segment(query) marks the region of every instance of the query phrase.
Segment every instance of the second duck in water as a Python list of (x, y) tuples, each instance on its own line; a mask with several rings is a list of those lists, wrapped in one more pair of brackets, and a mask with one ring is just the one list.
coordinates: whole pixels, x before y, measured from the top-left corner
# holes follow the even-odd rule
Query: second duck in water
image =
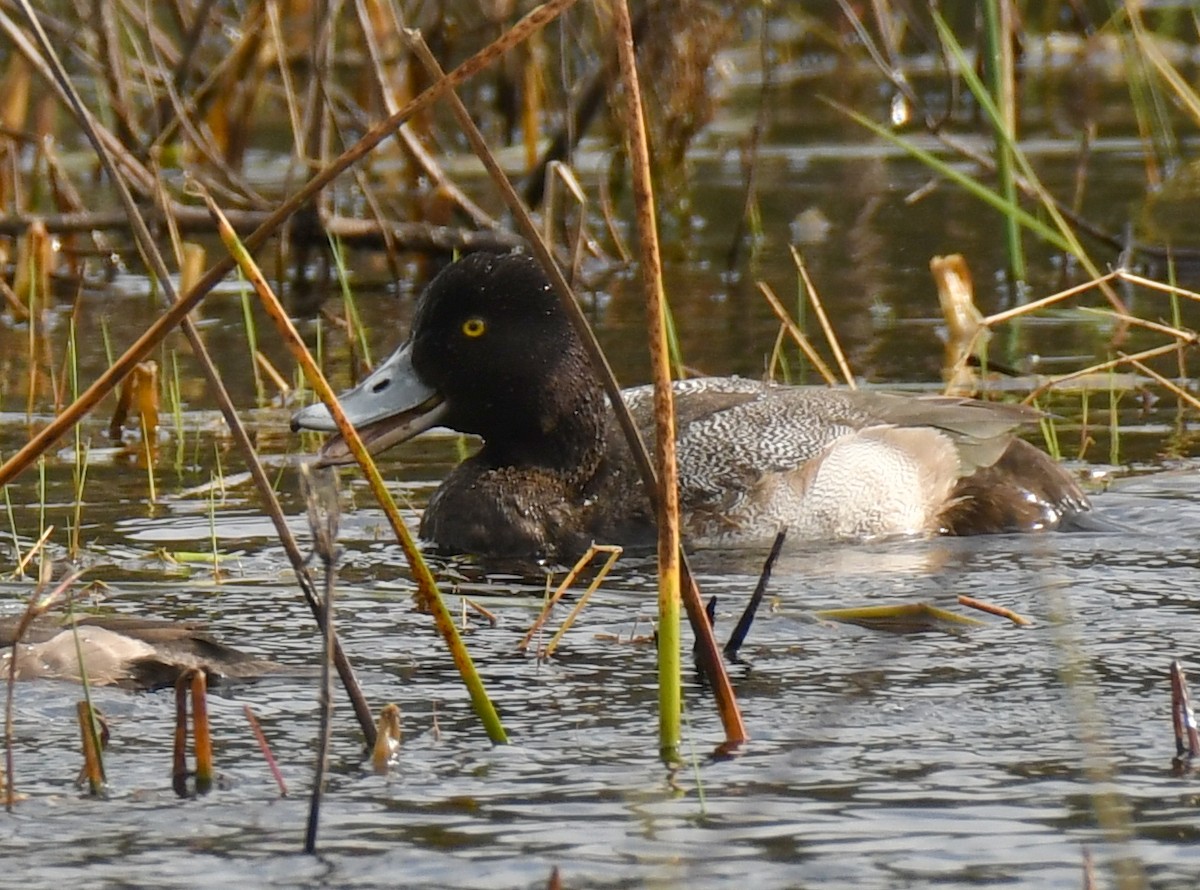
[[(632, 458), (583, 347), (537, 261), (525, 254), (471, 253), (433, 278), (418, 301), (411, 334), (400, 348), (340, 401), (372, 452), (381, 451), (437, 425), (482, 437), (483, 447), (453, 471), (435, 492), (422, 519), (420, 535), (442, 550), (492, 556), (570, 558), (593, 542), (631, 544), (650, 540), (654, 521)], [(768, 540), (784, 525), (792, 539), (856, 539), (897, 535), (972, 534), (1053, 528), (1092, 509), (1075, 481), (1049, 456), (1012, 434), (1038, 415), (1027, 408), (964, 399), (774, 385), (740, 378), (698, 378), (675, 383), (683, 534), (692, 545), (736, 546)], [(622, 392), (645, 437), (652, 441), (652, 398), (648, 386)], [(334, 430), (328, 410), (318, 403), (295, 414), (294, 429)], [(334, 436), (321, 451), (326, 464), (351, 462), (343, 442)]]

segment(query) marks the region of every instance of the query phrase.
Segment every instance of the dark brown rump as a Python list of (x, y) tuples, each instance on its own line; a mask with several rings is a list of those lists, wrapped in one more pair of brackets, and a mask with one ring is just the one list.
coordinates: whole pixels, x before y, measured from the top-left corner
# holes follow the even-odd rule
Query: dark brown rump
[(1092, 509), (1089, 500), (1074, 478), (1052, 458), (1024, 440), (1014, 438), (998, 461), (960, 480), (939, 519), (943, 534), (966, 535), (1053, 529)]

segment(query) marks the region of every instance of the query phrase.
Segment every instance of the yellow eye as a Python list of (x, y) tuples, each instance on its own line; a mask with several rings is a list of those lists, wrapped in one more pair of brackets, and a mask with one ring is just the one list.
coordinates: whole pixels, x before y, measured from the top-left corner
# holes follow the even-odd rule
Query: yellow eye
[(486, 323), (482, 318), (476, 317), (472, 317), (464, 321), (461, 329), (463, 334), (470, 338), (477, 338), (484, 334), (486, 330)]

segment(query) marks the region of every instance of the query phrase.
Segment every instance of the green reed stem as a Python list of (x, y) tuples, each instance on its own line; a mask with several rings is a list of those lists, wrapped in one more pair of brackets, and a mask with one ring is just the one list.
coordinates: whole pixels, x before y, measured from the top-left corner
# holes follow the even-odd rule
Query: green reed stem
[(1118, 388), (1114, 369), (1110, 369), (1109, 374), (1110, 379), (1109, 394), (1109, 424), (1110, 428), (1109, 463), (1113, 466), (1120, 466), (1120, 440), (1119, 403), (1121, 394)]
[(624, 89), (623, 122), (631, 169), (636, 223), (641, 251), (641, 265), (654, 388), (654, 404), (658, 487), (658, 515), (659, 615), (658, 635), (660, 755), (668, 762), (680, 761), (682, 695), (681, 690), (680, 619), (682, 602), (680, 552), (681, 536), (675, 439), (674, 403), (668, 344), (667, 301), (663, 282), (648, 142), (627, 0), (616, 0), (611, 9), (620, 74)]
[[(219, 234), (234, 261), (253, 286), (264, 308), (315, 391), (329, 408), (340, 433), (363, 471), (374, 495), (384, 511), (405, 555), (418, 588), (421, 603), (428, 607), (467, 688), (475, 711), (493, 744), (507, 744), (506, 732), (424, 558), (399, 514), (394, 499), (356, 430), (346, 418), (334, 393), (257, 264), (215, 203), (205, 194), (209, 209), (217, 223)], [(374, 745), (375, 733), (372, 723), (369, 741)]]
[(1062, 458), (1057, 428), (1053, 415), (1044, 412), (1039, 419), (1039, 425), (1045, 441), (1047, 453), (1057, 461)]
[[(86, 475), (85, 450), (81, 428), (77, 424), (73, 429), (74, 463), (72, 472), (74, 496), (73, 512), (68, 537), (68, 551), (72, 559), (78, 558), (80, 546), (80, 527), (82, 520), (83, 492)], [(72, 316), (69, 324), (67, 345), (68, 355), (67, 365), (71, 388), (72, 400), (78, 397), (78, 358), (75, 320)]]
[(239, 291), (245, 334), (249, 351), (249, 356), (255, 387), (256, 404), (261, 407), (266, 404), (265, 391), (257, 358), (258, 350), (258, 342), (256, 326), (250, 292), (244, 279), (239, 278)]
[(356, 340), (361, 361), (368, 367), (374, 366), (370, 356), (370, 348), (365, 327), (362, 323), (353, 290), (350, 285), (343, 248), (340, 240), (330, 234), (329, 239), (330, 247), (348, 321), (351, 327), (349, 334), (351, 338)]

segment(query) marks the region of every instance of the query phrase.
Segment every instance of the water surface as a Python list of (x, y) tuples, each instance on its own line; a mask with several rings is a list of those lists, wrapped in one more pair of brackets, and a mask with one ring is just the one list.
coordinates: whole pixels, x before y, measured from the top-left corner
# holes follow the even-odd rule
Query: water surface
[[(77, 560), (108, 585), (104, 609), (209, 621), (226, 640), (277, 659), (288, 671), (213, 697), (221, 787), (206, 798), (180, 803), (169, 790), (171, 696), (96, 690), (112, 727), (109, 801), (87, 800), (76, 788), (75, 688), (50, 681), (22, 684), (14, 701), (16, 784), (28, 797), (0, 826), (7, 861), (21, 863), (0, 884), (35, 888), (84, 879), (90, 886), (537, 887), (559, 865), (567, 887), (924, 887), (932, 884), (1078, 888), (1086, 850), (1106, 882), (1120, 860), (1159, 887), (1193, 888), (1200, 879), (1197, 778), (1173, 773), (1167, 664), (1200, 664), (1197, 575), (1200, 493), (1186, 425), (1168, 400), (1147, 413), (1138, 399), (1125, 400), (1116, 463), (1101, 421), (1090, 446), (1080, 426), (1061, 423), (1073, 465), (1123, 477), (1095, 496), (1098, 510), (1127, 531), (789, 548), (775, 571), (769, 599), (732, 674), (753, 741), (737, 759), (709, 758), (722, 733), (705, 689), (687, 675), (686, 766), (668, 773), (657, 757), (654, 647), (642, 640), (654, 618), (654, 565), (625, 557), (551, 661), (514, 651), (541, 600), (543, 583), (438, 561), (454, 609), (465, 592), (499, 615), (496, 627), (472, 622), (466, 637), (514, 744), (489, 747), (430, 620), (413, 610), (408, 570), (356, 474), (348, 473), (337, 611), (343, 640), (373, 705), (396, 701), (404, 712), (405, 746), (389, 777), (369, 774), (347, 706), (339, 707), (317, 859), (300, 855), (316, 734), (318, 640), (275, 535), (244, 481), (214, 495), (186, 491), (241, 469), (184, 352), (182, 427), (168, 421), (156, 468), (157, 504), (136, 458), (105, 451), (104, 419), (89, 420), (80, 440), (91, 444)], [(962, 251), (971, 263), (985, 312), (1008, 304), (1000, 221), (947, 185), (914, 204), (905, 200), (930, 179), (920, 166), (876, 145), (812, 100), (813, 80), (785, 84), (759, 170), (765, 234), (743, 274), (730, 277), (722, 266), (744, 177), (733, 142), (755, 86), (732, 84), (723, 116), (701, 140), (691, 172), (694, 190), (686, 218), (664, 220), (671, 292), (685, 361), (706, 373), (762, 374), (777, 328), (753, 281), (796, 292), (789, 248), (797, 215), (811, 208), (829, 223), (825, 235), (801, 245), (855, 371), (871, 383), (936, 386), (942, 358), (929, 256)], [(307, 446), (286, 433), (287, 408), (257, 408), (237, 300), (225, 293), (205, 303), (201, 330), (277, 474), (297, 532), (306, 534), (288, 456)], [(977, 628), (896, 634), (816, 620), (819, 608), (921, 601), (952, 608), (959, 593), (985, 599), (1033, 618), (1026, 630), (992, 618)], [(17, 538), (27, 548), (45, 522), (58, 525), (51, 552), (64, 564), (75, 496), (70, 439), (47, 461), (45, 497), (31, 471), (7, 489)], [(593, 318), (625, 384), (646, 379), (638, 289), (630, 273), (609, 271), (588, 289)], [(1109, 329), (1069, 315), (1019, 327), (1004, 343), (1010, 360), (1031, 370), (1081, 366), (1110, 349)], [(1124, 128), (1096, 142), (1085, 210), (1117, 231), (1140, 210), (1142, 169)], [(85, 298), (81, 379), (91, 379), (106, 363), (99, 321), (117, 344), (130, 341), (147, 318), (144, 280)], [(384, 464), (413, 521), (462, 445), (451, 436), (407, 444)], [(718, 596), (718, 636), (725, 635), (754, 586), (762, 553), (697, 552), (696, 572), (704, 593)], [(411, 312), (411, 283), (361, 297), (376, 355), (397, 342)], [(1074, 173), (1070, 140), (1034, 130), (1030, 144), (1051, 188), (1065, 189)], [(245, 704), (258, 714), (293, 791), (282, 800), (240, 715)], [(9, 455), (28, 435), (23, 385), (10, 374), (0, 446)], [(1041, 297), (1068, 276), (1054, 255), (1032, 245), (1031, 291)], [(15, 614), (33, 587), (28, 578), (0, 583), (2, 611)], [(27, 332), (6, 325), (0, 336), (8, 355), (21, 355)], [(834, 94), (851, 87), (834, 70), (814, 85)], [(217, 549), (220, 579), (209, 562), (174, 558)], [(262, 347), (285, 368), (283, 353), (266, 337)], [(1049, 77), (1047, 97), (1071, 88)], [(159, 358), (169, 369), (174, 339)]]

